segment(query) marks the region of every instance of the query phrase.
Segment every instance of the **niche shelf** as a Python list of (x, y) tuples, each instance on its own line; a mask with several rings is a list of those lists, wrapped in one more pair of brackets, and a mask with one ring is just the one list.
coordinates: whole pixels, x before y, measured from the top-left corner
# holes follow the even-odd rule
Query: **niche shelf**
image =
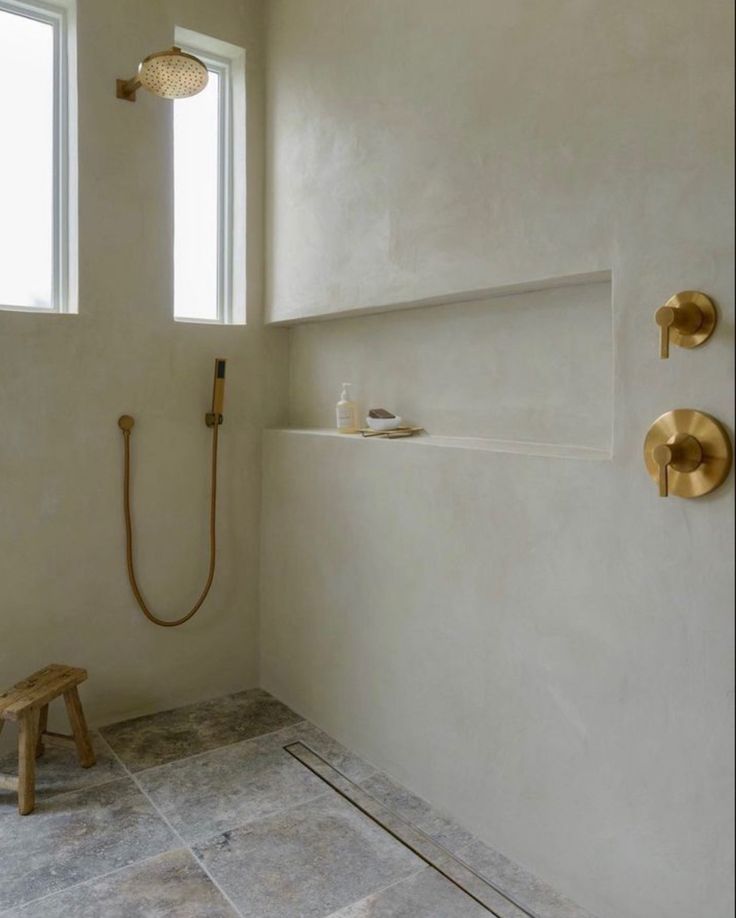
[(411, 437), (392, 440), (376, 437), (363, 438), (360, 434), (352, 435), (340, 434), (336, 430), (327, 428), (270, 428), (267, 432), (271, 434), (304, 437), (332, 438), (346, 443), (381, 444), (386, 448), (427, 448), (456, 449), (480, 452), (500, 453), (551, 458), (597, 461), (611, 461), (612, 455), (610, 450), (580, 446), (492, 439), (488, 438), (444, 436), (424, 433)]
[(435, 447), (547, 457), (607, 460), (611, 457), (613, 421), (613, 366), (612, 277), (608, 271), (495, 290), (492, 294), (471, 294), (365, 315), (349, 315), (309, 322), (289, 328), (289, 429), (330, 437), (340, 382), (351, 381), (361, 417), (371, 407), (384, 407), (401, 414), (406, 423), (425, 428), (432, 433), (404, 440), (409, 448)]

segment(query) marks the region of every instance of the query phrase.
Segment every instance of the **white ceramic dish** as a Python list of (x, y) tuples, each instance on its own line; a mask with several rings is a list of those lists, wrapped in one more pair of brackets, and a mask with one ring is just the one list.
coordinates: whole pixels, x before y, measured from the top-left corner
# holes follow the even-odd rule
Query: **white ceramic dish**
[(368, 427), (373, 430), (380, 431), (387, 431), (396, 429), (402, 426), (402, 420), (400, 417), (388, 418), (378, 418), (366, 417), (366, 422)]

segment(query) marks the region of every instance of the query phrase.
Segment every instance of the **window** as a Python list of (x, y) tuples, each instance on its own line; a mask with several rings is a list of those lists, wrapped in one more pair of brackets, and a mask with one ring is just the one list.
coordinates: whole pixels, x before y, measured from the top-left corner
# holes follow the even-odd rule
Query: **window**
[(0, 121), (2, 136), (0, 143), (0, 307), (43, 312), (75, 312), (70, 281), (68, 96), (67, 14), (65, 9), (21, 0), (0, 0)]
[(244, 320), (244, 308), (237, 305), (243, 298), (234, 263), (235, 240), (233, 202), (240, 198), (234, 177), (233, 162), (243, 165), (244, 154), (233, 129), (233, 110), (244, 119), (244, 92), (234, 78), (235, 72), (244, 76), (244, 56), (242, 50), (218, 41), (177, 29), (177, 42), (187, 51), (200, 58), (208, 68), (209, 78), (206, 88), (195, 97), (174, 101), (174, 315), (177, 320), (226, 324), (239, 323)]

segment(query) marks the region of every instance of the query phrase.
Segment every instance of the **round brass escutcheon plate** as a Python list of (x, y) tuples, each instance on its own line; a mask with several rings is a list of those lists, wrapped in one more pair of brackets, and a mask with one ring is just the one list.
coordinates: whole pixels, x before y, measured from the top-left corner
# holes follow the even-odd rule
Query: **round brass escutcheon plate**
[(128, 415), (122, 415), (118, 420), (118, 427), (125, 432), (129, 432), (133, 427), (135, 423), (134, 418)]
[(672, 344), (688, 349), (697, 347), (710, 338), (714, 331), (717, 323), (717, 314), (713, 301), (705, 294), (699, 291), (683, 291), (670, 298), (665, 305), (674, 309), (680, 308), (689, 303), (693, 303), (700, 311), (703, 318), (702, 323), (696, 331), (691, 333), (681, 333), (674, 326), (670, 332), (670, 340)]
[(701, 464), (691, 472), (680, 472), (671, 466), (669, 470), (669, 493), (684, 498), (700, 497), (713, 491), (727, 479), (732, 463), (732, 446), (727, 432), (717, 420), (706, 413), (691, 409), (677, 409), (665, 413), (652, 424), (647, 434), (644, 445), (644, 458), (647, 470), (655, 482), (659, 482), (660, 468), (654, 458), (654, 449), (661, 444), (673, 443), (678, 436), (685, 434), (692, 436), (700, 443), (703, 455)]

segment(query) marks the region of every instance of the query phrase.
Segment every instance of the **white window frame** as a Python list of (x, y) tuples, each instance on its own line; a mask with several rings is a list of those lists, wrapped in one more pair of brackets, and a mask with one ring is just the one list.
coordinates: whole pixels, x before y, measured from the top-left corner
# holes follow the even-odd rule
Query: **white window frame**
[[(242, 49), (235, 49), (237, 58), (231, 53), (217, 53), (212, 47), (235, 47), (182, 29), (177, 29), (176, 40), (183, 50), (196, 56), (204, 63), (208, 70), (217, 74), (219, 78), (218, 121), (218, 166), (217, 211), (218, 215), (217, 240), (217, 319), (200, 319), (174, 315), (175, 321), (185, 323), (230, 325), (235, 324), (244, 324), (244, 312), (242, 318), (235, 306), (235, 252), (233, 203), (236, 198), (234, 176), (234, 73), (238, 60), (243, 54)], [(182, 100), (179, 104), (186, 104), (186, 100)]]
[(34, 0), (0, 0), (0, 10), (48, 24), (53, 28), (53, 187), (52, 195), (53, 249), (51, 307), (43, 308), (1, 304), (0, 308), (31, 313), (76, 313), (76, 277), (72, 272), (73, 227), (70, 186), (71, 182), (70, 156), (71, 150), (70, 73), (70, 9), (66, 6), (56, 5)]

